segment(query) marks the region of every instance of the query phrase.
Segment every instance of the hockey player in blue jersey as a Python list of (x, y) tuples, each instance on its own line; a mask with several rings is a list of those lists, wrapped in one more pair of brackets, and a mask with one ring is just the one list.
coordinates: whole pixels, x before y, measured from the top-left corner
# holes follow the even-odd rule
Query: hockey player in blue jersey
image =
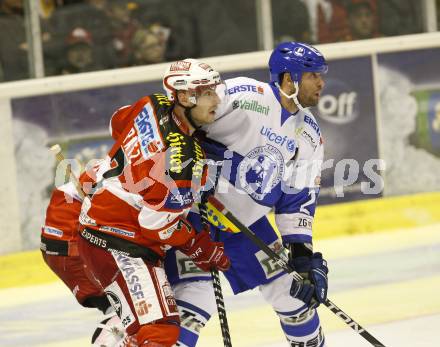
[[(216, 111), (216, 121), (204, 129), (207, 134), (205, 149), (213, 158), (224, 160), (215, 195), (239, 220), (255, 232), (264, 242), (277, 251), (288, 250), (291, 266), (304, 277), (304, 281), (297, 282), (241, 233), (218, 232), (232, 264), (231, 268), (224, 273), (235, 294), (258, 287), (266, 302), (271, 305), (279, 318), (281, 327), (290, 346), (323, 347), (325, 342), (316, 308), (327, 299), (327, 265), (321, 254), (314, 252), (312, 245), (312, 227), (320, 180), (320, 165), (323, 159), (323, 143), (320, 129), (314, 117), (307, 108), (317, 105), (324, 85), (322, 74), (327, 73), (327, 64), (322, 54), (314, 47), (301, 43), (288, 42), (278, 45), (273, 51), (269, 59), (270, 84), (243, 77), (226, 80), (222, 100)], [(201, 272), (182, 254), (178, 251), (168, 253), (166, 261), (167, 274), (173, 286), (182, 321), (178, 346), (195, 346), (201, 329), (216, 309), (212, 287), (209, 274)], [(266, 217), (271, 210), (275, 213), (275, 220), (281, 236), (281, 241)], [(201, 228), (197, 214), (191, 214), (192, 221)], [(180, 87), (167, 85), (168, 95)]]

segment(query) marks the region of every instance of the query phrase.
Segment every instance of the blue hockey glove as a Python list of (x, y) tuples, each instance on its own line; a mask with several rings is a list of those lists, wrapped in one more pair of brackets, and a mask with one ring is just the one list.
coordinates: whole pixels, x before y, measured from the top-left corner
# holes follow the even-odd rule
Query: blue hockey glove
[(317, 252), (312, 255), (311, 257), (305, 256), (294, 257), (290, 262), (294, 269), (303, 277), (303, 281), (293, 281), (290, 291), (290, 295), (302, 301), (311, 308), (315, 308), (326, 301), (327, 297), (328, 283), (327, 273), (328, 274), (327, 262), (323, 259), (322, 254)]

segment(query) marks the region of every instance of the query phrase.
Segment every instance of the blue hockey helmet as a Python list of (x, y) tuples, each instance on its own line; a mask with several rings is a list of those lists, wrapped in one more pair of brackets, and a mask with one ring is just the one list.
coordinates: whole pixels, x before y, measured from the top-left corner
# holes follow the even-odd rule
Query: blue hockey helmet
[(326, 73), (328, 70), (328, 65), (323, 55), (314, 47), (300, 42), (282, 42), (273, 51), (269, 59), (270, 81), (273, 83), (281, 83), (279, 75), (285, 72), (289, 72), (293, 81), (300, 83), (303, 72), (311, 72)]

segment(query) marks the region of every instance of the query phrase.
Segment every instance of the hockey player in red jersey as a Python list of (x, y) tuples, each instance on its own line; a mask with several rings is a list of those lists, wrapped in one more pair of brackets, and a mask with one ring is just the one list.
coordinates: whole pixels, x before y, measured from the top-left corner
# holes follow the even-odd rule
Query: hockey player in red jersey
[(101, 165), (102, 179), (98, 176), (93, 193), (84, 199), (80, 216), (80, 237), (78, 243), (80, 256), (104, 290), (128, 333), (127, 346), (136, 344), (142, 347), (167, 347), (176, 344), (179, 332), (179, 315), (174, 297), (163, 268), (163, 258), (166, 250), (174, 246), (191, 257), (195, 264), (206, 271), (213, 267), (224, 271), (230, 266), (221, 243), (212, 242), (206, 230), (197, 234), (186, 216), (206, 182), (207, 176), (204, 153), (198, 141), (191, 136), (199, 126), (212, 123), (219, 100), (215, 87), (221, 82), (220, 75), (208, 65), (191, 59), (171, 63), (165, 74), (163, 84), (174, 91), (171, 103), (165, 95), (155, 94), (143, 98), (132, 105), (119, 110), (125, 126), (108, 155), (110, 160)]
[[(81, 208), (83, 193), (78, 191), (74, 184), (70, 182), (53, 190), (50, 202), (46, 212), (46, 220), (41, 232), (41, 249), (44, 260), (49, 267), (67, 286), (72, 292), (79, 303), (85, 307), (97, 308), (105, 314), (92, 337), (92, 345), (110, 347), (115, 346), (124, 338), (124, 330), (120, 321), (101, 287), (93, 278), (79, 256), (77, 243), (78, 239), (79, 216)], [(85, 173), (80, 178), (84, 182), (93, 180)]]

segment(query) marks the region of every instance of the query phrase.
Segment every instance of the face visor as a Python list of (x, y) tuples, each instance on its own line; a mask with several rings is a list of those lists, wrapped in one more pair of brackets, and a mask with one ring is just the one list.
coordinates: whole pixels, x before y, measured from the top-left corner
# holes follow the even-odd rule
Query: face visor
[(221, 97), (220, 93), (226, 89), (219, 86), (225, 86), (223, 81), (219, 80), (221, 81), (210, 84), (204, 85), (200, 85), (194, 88), (188, 90), (191, 94), (190, 98), (189, 96), (189, 101), (194, 104), (197, 104), (197, 100), (202, 97)]

